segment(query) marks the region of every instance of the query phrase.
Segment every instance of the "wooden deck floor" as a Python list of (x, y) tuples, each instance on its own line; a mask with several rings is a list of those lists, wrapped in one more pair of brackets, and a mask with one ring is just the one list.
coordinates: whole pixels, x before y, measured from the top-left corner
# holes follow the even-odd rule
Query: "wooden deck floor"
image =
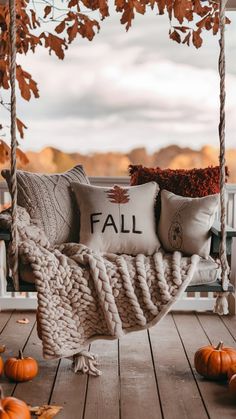
[[(40, 367), (39, 375), (31, 382), (20, 384), (11, 383), (4, 378), (0, 379), (5, 394), (21, 398), (31, 405), (37, 405), (49, 403), (63, 405), (63, 410), (58, 414), (57, 419), (185, 419), (228, 419), (236, 417), (236, 402), (230, 398), (225, 384), (206, 381), (196, 374), (193, 364), (193, 357), (197, 348), (210, 342), (217, 344), (219, 340), (223, 340), (226, 345), (236, 346), (236, 317), (229, 317), (221, 318), (215, 315), (207, 314), (170, 314), (158, 325), (147, 332), (134, 333), (123, 338), (120, 342), (114, 341), (98, 341), (91, 345), (91, 350), (99, 354), (103, 375), (98, 378), (76, 375), (70, 370), (71, 364), (70, 360), (52, 361), (46, 361), (41, 358), (41, 344), (37, 336), (34, 312), (1, 312), (0, 317), (1, 344), (7, 345), (5, 356), (16, 354), (19, 348), (24, 348), (24, 354), (34, 356), (38, 360)], [(30, 320), (29, 324), (21, 325), (15, 321), (22, 317), (26, 317)]]

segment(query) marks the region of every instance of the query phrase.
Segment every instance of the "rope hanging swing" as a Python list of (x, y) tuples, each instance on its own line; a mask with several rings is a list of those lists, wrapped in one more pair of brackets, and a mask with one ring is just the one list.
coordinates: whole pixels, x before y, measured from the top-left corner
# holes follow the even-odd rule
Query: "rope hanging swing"
[[(11, 265), (13, 282), (15, 291), (20, 291), (18, 270), (17, 217), (17, 183), (16, 150), (17, 146), (16, 131), (16, 91), (15, 87), (16, 83), (16, 11), (15, 0), (9, 0), (10, 14), (10, 31), (9, 35), (10, 45), (10, 75), (11, 97), (11, 188), (10, 192), (12, 201), (11, 212), (12, 216), (11, 233)], [(219, 14), (220, 28), (220, 44), (219, 65), (220, 87), (220, 115), (219, 130), (220, 152), (219, 156), (220, 174), (220, 183), (221, 235), (220, 251), (219, 253), (221, 265), (221, 278), (222, 290), (227, 292), (229, 283), (229, 267), (227, 259), (226, 246), (226, 202), (225, 179), (225, 98), (226, 94), (225, 89), (225, 9), (227, 0), (220, 0), (220, 10)]]

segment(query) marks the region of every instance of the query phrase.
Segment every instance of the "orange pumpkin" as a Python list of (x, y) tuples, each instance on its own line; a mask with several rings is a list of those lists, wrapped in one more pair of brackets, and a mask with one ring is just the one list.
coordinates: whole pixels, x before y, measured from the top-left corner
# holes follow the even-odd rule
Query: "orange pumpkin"
[(232, 348), (228, 347), (223, 347), (223, 342), (220, 342), (215, 348), (211, 345), (200, 348), (195, 354), (194, 362), (197, 372), (204, 377), (210, 379), (222, 380), (227, 378), (227, 373), (232, 364), (236, 364), (236, 350)]
[(229, 382), (229, 389), (230, 393), (234, 396), (236, 396), (236, 374), (232, 375), (232, 376)]
[(0, 375), (2, 375), (4, 368), (4, 364), (1, 356), (0, 359)]
[(5, 362), (4, 371), (6, 376), (10, 379), (17, 382), (22, 382), (32, 380), (38, 373), (38, 365), (36, 360), (30, 357), (28, 357), (24, 358), (22, 352), (23, 351), (19, 351), (19, 355), (18, 358), (10, 358)]
[(234, 364), (232, 364), (227, 373), (227, 375), (228, 381), (230, 381), (231, 377), (236, 374), (236, 363)]
[[(0, 357), (0, 375), (2, 375), (4, 368), (4, 363), (1, 356)], [(5, 346), (1, 345), (0, 346), (0, 353), (3, 353), (5, 350)]]
[(2, 389), (0, 389), (0, 419), (30, 419), (31, 417), (30, 411), (25, 402), (13, 397), (8, 397), (4, 398), (2, 393)]

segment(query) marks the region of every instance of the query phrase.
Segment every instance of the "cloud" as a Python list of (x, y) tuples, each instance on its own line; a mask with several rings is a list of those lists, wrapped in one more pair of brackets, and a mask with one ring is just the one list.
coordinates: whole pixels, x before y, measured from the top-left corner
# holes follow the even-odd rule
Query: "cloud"
[[(54, 57), (49, 57), (45, 50), (39, 50), (37, 54), (22, 58), (23, 64), (34, 76), (39, 83), (41, 98), (27, 103), (19, 99), (19, 116), (30, 126), (26, 138), (22, 143), (23, 149), (39, 149), (43, 146), (50, 145), (66, 150), (76, 150), (85, 152), (110, 149), (123, 150), (136, 146), (145, 145), (151, 150), (172, 143), (183, 145), (201, 146), (206, 143), (217, 144), (217, 125), (219, 110), (219, 83), (217, 71), (217, 62), (218, 46), (216, 37), (208, 36), (205, 46), (200, 50), (178, 45), (168, 39), (168, 23), (166, 18), (151, 14), (136, 20), (128, 35), (120, 25), (117, 15), (104, 22), (102, 32), (90, 43), (84, 40), (79, 40), (71, 46), (64, 61), (59, 61)], [(236, 74), (234, 60), (229, 56), (227, 84), (227, 141), (229, 146), (234, 146), (236, 103)], [(227, 31), (232, 33), (230, 40), (230, 49), (236, 49), (236, 27), (235, 22)]]

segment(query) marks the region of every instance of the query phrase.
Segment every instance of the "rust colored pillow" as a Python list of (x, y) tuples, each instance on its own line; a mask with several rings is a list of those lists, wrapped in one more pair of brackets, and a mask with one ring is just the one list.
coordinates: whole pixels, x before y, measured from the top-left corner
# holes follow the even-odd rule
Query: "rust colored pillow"
[[(202, 197), (215, 194), (220, 192), (219, 184), (220, 180), (220, 173), (219, 166), (203, 168), (204, 169), (191, 169), (187, 170), (183, 169), (162, 169), (158, 167), (154, 168), (148, 168), (141, 165), (130, 165), (129, 168), (130, 178), (130, 185), (138, 185), (153, 181), (157, 182), (161, 190), (165, 189), (177, 195), (188, 197)], [(226, 179), (229, 175), (228, 169), (226, 166)]]

